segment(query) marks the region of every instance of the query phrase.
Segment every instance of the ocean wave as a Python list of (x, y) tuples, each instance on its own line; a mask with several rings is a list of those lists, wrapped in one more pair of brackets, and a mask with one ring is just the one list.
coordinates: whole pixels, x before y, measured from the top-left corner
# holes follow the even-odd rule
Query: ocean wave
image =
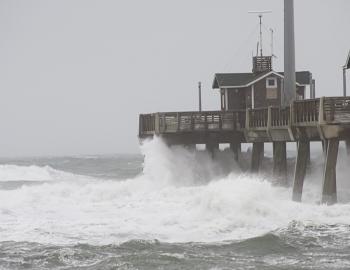
[(28, 166), (22, 166), (9, 164), (0, 165), (0, 182), (17, 181), (51, 181), (60, 180), (71, 179), (76, 175), (63, 171), (57, 170), (49, 166), (38, 166), (34, 165)]
[[(295, 222), (302, 224), (325, 225), (337, 225), (340, 231), (345, 230), (350, 223), (350, 204), (337, 204), (332, 206), (318, 205), (315, 199), (318, 195), (311, 185), (305, 184), (305, 194), (307, 203), (300, 204), (291, 201), (291, 189), (275, 186), (267, 179), (238, 172), (227, 175), (225, 167), (218, 162), (213, 162), (208, 154), (188, 151), (180, 148), (169, 149), (160, 142), (155, 141), (143, 146), (145, 157), (143, 174), (135, 178), (118, 181), (93, 179), (89, 181), (53, 181), (39, 185), (22, 187), (14, 190), (0, 190), (0, 240), (5, 241), (23, 241), (56, 244), (69, 244), (86, 243), (100, 245), (123, 243), (135, 239), (151, 240), (156, 239), (162, 242), (214, 242), (232, 240), (242, 240), (261, 236), (288, 227)], [(233, 158), (229, 159), (224, 152), (222, 158), (234, 162)], [(329, 230), (330, 234), (340, 232)]]

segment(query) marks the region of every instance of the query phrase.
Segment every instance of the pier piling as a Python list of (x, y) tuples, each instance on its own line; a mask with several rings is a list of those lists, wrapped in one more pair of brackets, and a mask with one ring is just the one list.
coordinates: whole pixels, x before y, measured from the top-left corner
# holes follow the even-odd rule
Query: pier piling
[(264, 154), (264, 143), (260, 142), (254, 142), (253, 145), (251, 161), (251, 172), (254, 173), (258, 173), (261, 165)]
[(347, 155), (350, 156), (350, 139), (346, 139), (348, 140), (345, 140), (346, 148)]
[(274, 177), (276, 177), (281, 185), (286, 186), (287, 186), (287, 161), (286, 146), (286, 142), (273, 142), (273, 173)]
[(241, 143), (236, 141), (231, 143), (230, 144), (230, 148), (234, 155), (234, 160), (237, 162), (239, 162), (239, 158), (241, 154)]
[(322, 203), (329, 204), (333, 204), (337, 202), (337, 198), (336, 175), (336, 169), (338, 152), (339, 144), (339, 139), (337, 138), (327, 140), (326, 158), (324, 166), (324, 170), (322, 190)]
[(294, 176), (293, 189), (293, 194), (292, 199), (297, 202), (301, 202), (303, 186), (305, 177), (308, 158), (309, 148), (309, 141), (301, 141), (297, 142), (297, 154), (295, 168)]
[(215, 158), (215, 152), (219, 150), (219, 143), (211, 141), (207, 143), (206, 144), (206, 149), (213, 159)]

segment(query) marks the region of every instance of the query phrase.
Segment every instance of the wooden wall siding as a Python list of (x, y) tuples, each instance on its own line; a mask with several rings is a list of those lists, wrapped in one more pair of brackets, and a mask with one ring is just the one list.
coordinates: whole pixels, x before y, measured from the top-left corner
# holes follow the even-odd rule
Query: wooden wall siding
[[(259, 81), (254, 84), (254, 108), (261, 108), (271, 106), (281, 106), (281, 99), (282, 79), (276, 75), (272, 75)], [(247, 87), (238, 89), (228, 89), (228, 106), (227, 110), (237, 110), (249, 108), (252, 108), (251, 86)], [(273, 99), (267, 98), (267, 93), (268, 89), (266, 87), (266, 82), (267, 78), (271, 78), (272, 77), (277, 79), (277, 98)], [(305, 97), (305, 86), (298, 86), (297, 91), (298, 95), (301, 95), (304, 100)]]
[[(254, 102), (255, 108), (259, 108), (271, 106), (280, 106), (281, 96), (281, 79), (277, 76), (273, 75), (259, 81), (255, 83), (254, 88)], [(266, 96), (267, 89), (266, 88), (266, 79), (268, 78), (272, 78), (272, 77), (277, 79), (277, 98), (275, 99), (267, 99)]]
[(228, 89), (228, 110), (241, 110), (241, 109), (245, 110), (247, 106), (246, 103), (245, 97), (246, 93), (246, 89), (244, 88), (240, 88), (242, 89)]

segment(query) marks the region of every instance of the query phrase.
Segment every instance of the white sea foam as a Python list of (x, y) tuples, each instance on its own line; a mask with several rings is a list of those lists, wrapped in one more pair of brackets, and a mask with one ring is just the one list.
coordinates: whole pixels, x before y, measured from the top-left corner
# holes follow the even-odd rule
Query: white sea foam
[(34, 165), (28, 166), (8, 165), (0, 165), (0, 182), (11, 181), (49, 181), (69, 179), (72, 178), (73, 174), (53, 169), (52, 167), (48, 166), (42, 166), (42, 167)]
[[(55, 181), (32, 186), (26, 186), (13, 190), (0, 190), (0, 241), (29, 241), (58, 244), (77, 243), (107, 244), (118, 243), (132, 239), (157, 239), (170, 242), (187, 242), (192, 241), (207, 242), (248, 238), (286, 227), (293, 221), (311, 224), (350, 224), (350, 204), (339, 204), (332, 206), (321, 206), (315, 203), (316, 193), (312, 190), (313, 184), (306, 184), (307, 203), (300, 204), (292, 202), (290, 189), (273, 186), (270, 182), (265, 179), (246, 175), (239, 172), (225, 175), (227, 168), (211, 160), (207, 154), (191, 152), (181, 148), (169, 149), (161, 142), (156, 140), (145, 144), (142, 149), (145, 155), (144, 173), (138, 177), (121, 181), (104, 180), (74, 181)], [(222, 159), (229, 159), (224, 152)]]

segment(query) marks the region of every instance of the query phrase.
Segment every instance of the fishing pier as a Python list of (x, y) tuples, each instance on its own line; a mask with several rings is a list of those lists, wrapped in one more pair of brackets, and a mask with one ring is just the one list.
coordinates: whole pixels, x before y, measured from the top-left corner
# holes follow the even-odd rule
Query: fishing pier
[[(273, 70), (272, 60), (274, 55), (264, 56), (260, 43), (260, 51), (252, 59), (252, 72), (244, 73), (215, 73), (212, 89), (219, 89), (221, 106), (219, 111), (202, 111), (200, 101), (198, 111), (177, 112), (162, 112), (139, 115), (139, 137), (141, 141), (156, 136), (161, 138), (169, 145), (182, 145), (192, 148), (197, 144), (204, 144), (214, 159), (220, 144), (229, 144), (236, 161), (240, 163), (241, 143), (252, 143), (250, 166), (251, 173), (258, 173), (264, 156), (264, 143), (273, 143), (273, 174), (282, 186), (287, 186), (287, 158), (286, 143), (291, 142), (297, 143), (297, 153), (294, 172), (293, 191), (293, 200), (301, 202), (303, 187), (307, 166), (310, 161), (310, 142), (318, 142), (322, 143), (324, 154), (324, 166), (321, 202), (327, 204), (333, 204), (337, 202), (336, 170), (339, 141), (345, 141), (350, 155), (350, 96), (346, 96), (346, 84), (344, 78), (344, 96), (316, 98), (315, 89), (315, 80), (309, 71), (295, 71), (294, 38), (294, 13), (293, 0), (285, 0), (285, 41), (284, 72), (277, 72)], [(262, 14), (259, 14), (260, 24), (260, 39), (262, 43), (261, 22)], [(350, 68), (350, 56), (343, 70)], [(306, 89), (309, 89), (309, 95), (306, 99)]]
[(219, 148), (219, 144), (230, 144), (236, 161), (240, 159), (241, 143), (252, 143), (251, 172), (255, 173), (259, 171), (264, 152), (264, 143), (273, 143), (273, 151), (274, 173), (282, 185), (286, 185), (287, 165), (286, 142), (297, 142), (297, 157), (295, 167), (293, 187), (293, 200), (301, 202), (302, 190), (308, 161), (310, 157), (310, 142), (317, 141), (322, 143), (325, 155), (323, 187), (322, 188), (322, 203), (331, 204), (337, 202), (336, 187), (336, 167), (339, 141), (345, 141), (350, 144), (350, 97), (322, 97), (320, 98), (295, 101), (288, 107), (273, 107), (232, 111), (212, 111), (170, 112), (147, 114), (140, 114), (139, 119), (139, 138), (144, 139), (160, 136), (168, 145), (178, 145), (193, 146), (197, 144), (205, 144), (207, 150), (214, 154)]

